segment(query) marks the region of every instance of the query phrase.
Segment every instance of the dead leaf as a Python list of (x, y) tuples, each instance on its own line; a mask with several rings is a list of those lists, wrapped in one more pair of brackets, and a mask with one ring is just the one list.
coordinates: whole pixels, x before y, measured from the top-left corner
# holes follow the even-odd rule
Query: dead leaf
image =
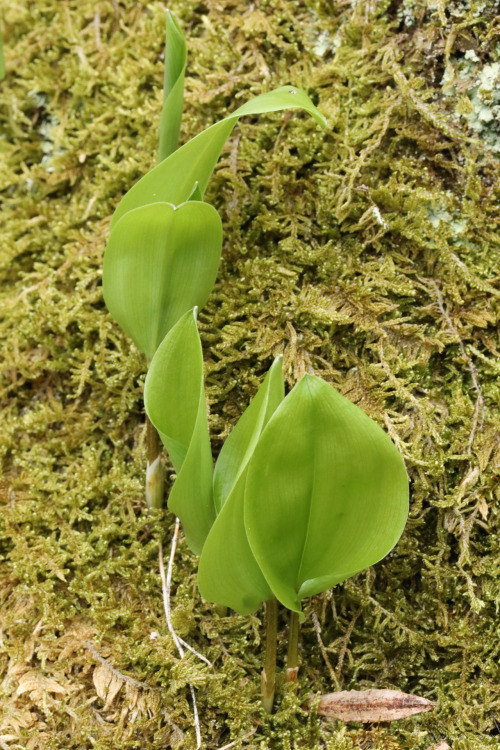
[(57, 641), (57, 650), (50, 654), (53, 660), (63, 661), (68, 658), (79, 652), (86, 640), (90, 639), (95, 633), (95, 628), (85, 620), (75, 619), (69, 623), (64, 633)]
[(104, 664), (101, 664), (95, 668), (93, 675), (93, 681), (98, 695), (101, 700), (105, 702), (105, 709), (109, 708), (125, 682), (120, 678)]
[(30, 698), (34, 701), (40, 700), (45, 692), (60, 694), (64, 694), (68, 692), (67, 688), (63, 686), (54, 679), (43, 675), (35, 670), (28, 670), (19, 680), (19, 684), (15, 694), (19, 696), (29, 691)]
[(487, 520), (488, 515), (489, 511), (488, 505), (485, 499), (481, 498), (478, 503), (477, 507), (483, 519), (483, 520)]
[(0, 726), (0, 739), (6, 740), (7, 735), (3, 734), (8, 728), (18, 734), (11, 736), (16, 739), (21, 730), (31, 726), (35, 723), (37, 718), (35, 714), (27, 710), (16, 709), (15, 714), (8, 714), (1, 719)]
[(392, 721), (408, 717), (418, 713), (430, 711), (434, 708), (434, 703), (422, 697), (406, 694), (398, 691), (383, 689), (370, 689), (363, 691), (346, 691), (322, 695), (319, 700), (318, 713), (333, 719), (339, 719), (345, 721), (372, 722), (383, 721)]
[(26, 750), (39, 750), (40, 747), (46, 747), (45, 740), (46, 738), (49, 743), (50, 739), (49, 734), (45, 732), (40, 732), (29, 740), (26, 745)]

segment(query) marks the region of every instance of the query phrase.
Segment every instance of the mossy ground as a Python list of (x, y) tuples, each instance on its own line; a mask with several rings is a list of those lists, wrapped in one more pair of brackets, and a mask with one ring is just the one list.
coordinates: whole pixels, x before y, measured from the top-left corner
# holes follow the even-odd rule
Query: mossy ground
[[(330, 120), (326, 133), (298, 112), (241, 120), (225, 150), (207, 195), (224, 217), (225, 245), (217, 285), (201, 317), (214, 452), (255, 391), (273, 357), (282, 352), (290, 386), (306, 370), (321, 375), (385, 427), (404, 455), (411, 479), (412, 512), (403, 539), (385, 562), (309, 602), (303, 631), (299, 697), (279, 691), (277, 711), (270, 719), (259, 711), (262, 617), (220, 616), (197, 595), (195, 561), (181, 540), (174, 567), (173, 619), (178, 632), (213, 663), (212, 669), (190, 654), (180, 661), (165, 623), (158, 570), (158, 539), (168, 548), (173, 518), (147, 518), (143, 502), (144, 434), (141, 392), (146, 364), (105, 311), (101, 291), (102, 258), (111, 212), (123, 193), (155, 163), (161, 98), (164, 9), (157, 0), (21, 0), (3, 5), (7, 76), (0, 86), (2, 231), (2, 402), (1, 673), (0, 744), (2, 748), (192, 748), (196, 745), (188, 684), (195, 685), (204, 748), (236, 747), (255, 748), (423, 748), (446, 737), (454, 750), (497, 747), (500, 704), (499, 379), (499, 117), (495, 91), (500, 31), (494, 3), (460, 0), (329, 1), (325, 0), (176, 0), (170, 4), (187, 35), (189, 51), (183, 142), (254, 94), (290, 82), (307, 90)], [(365, 687), (394, 687), (436, 700), (436, 712), (381, 728), (329, 723), (300, 708), (310, 693)]]

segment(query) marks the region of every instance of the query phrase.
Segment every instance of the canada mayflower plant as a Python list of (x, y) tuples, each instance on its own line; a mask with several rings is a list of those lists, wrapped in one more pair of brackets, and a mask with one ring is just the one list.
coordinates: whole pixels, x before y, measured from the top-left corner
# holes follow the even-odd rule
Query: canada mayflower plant
[(279, 602), (290, 611), (287, 680), (296, 681), (298, 666), (298, 630), (304, 599), (319, 594), (379, 561), (394, 547), (404, 528), (408, 510), (408, 482), (403, 461), (392, 441), (374, 421), (321, 378), (306, 373), (286, 396), (281, 356), (274, 361), (256, 395), (228, 437), (213, 467), (203, 375), (203, 353), (197, 326), (197, 310), (205, 305), (215, 281), (222, 250), (222, 222), (216, 210), (202, 199), (225, 142), (240, 117), (301, 107), (323, 127), (326, 120), (303, 91), (288, 85), (255, 97), (178, 149), (187, 48), (175, 19), (168, 13), (164, 97), (160, 131), (159, 163), (128, 191), (115, 211), (104, 259), (103, 280), (104, 298), (111, 314), (147, 358), (149, 365), (145, 386), (148, 438), (147, 498), (150, 508), (162, 507), (161, 445), (165, 446), (176, 474), (167, 507), (180, 518), (188, 545), (199, 559), (199, 588), (204, 599), (247, 615), (265, 603), (267, 611), (266, 656), (262, 679), (264, 708), (272, 710), (275, 688), (277, 609)]

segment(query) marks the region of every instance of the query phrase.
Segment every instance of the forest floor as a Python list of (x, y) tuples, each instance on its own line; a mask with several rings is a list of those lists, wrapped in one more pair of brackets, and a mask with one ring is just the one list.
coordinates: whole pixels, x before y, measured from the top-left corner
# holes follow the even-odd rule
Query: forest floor
[[(226, 146), (206, 195), (224, 218), (224, 250), (216, 287), (200, 317), (214, 454), (255, 392), (273, 358), (282, 353), (288, 387), (307, 371), (322, 376), (384, 427), (403, 454), (411, 481), (411, 514), (402, 540), (385, 561), (307, 603), (301, 635), (300, 683), (297, 696), (279, 684), (275, 714), (265, 717), (259, 705), (263, 612), (247, 617), (222, 613), (199, 598), (195, 560), (180, 538), (172, 573), (172, 619), (177, 632), (211, 662), (178, 654), (165, 622), (158, 560), (160, 539), (167, 559), (175, 519), (167, 512), (148, 518), (144, 501), (145, 433), (142, 394), (146, 362), (104, 309), (101, 284), (102, 260), (112, 212), (123, 194), (156, 162), (163, 79), (164, 4), (155, 0), (20, 0), (4, 4), (2, 21), (7, 74), (0, 84), (1, 332), (0, 637), (0, 747), (4, 750), (195, 748), (196, 740), (190, 684), (196, 697), (203, 748), (423, 749), (445, 740), (455, 750), (498, 747), (500, 728), (500, 495), (499, 322), (500, 298), (500, 20), (494, 3), (471, 0), (256, 0), (173, 0), (170, 5), (186, 35), (189, 50), (182, 143), (254, 95), (289, 82), (306, 90), (329, 121), (325, 131), (299, 111), (242, 119)], [(435, 711), (391, 724), (367, 726), (328, 721), (302, 708), (310, 694), (371, 687), (398, 689), (434, 700)], [(285, 642), (286, 620), (280, 618), (280, 644)]]

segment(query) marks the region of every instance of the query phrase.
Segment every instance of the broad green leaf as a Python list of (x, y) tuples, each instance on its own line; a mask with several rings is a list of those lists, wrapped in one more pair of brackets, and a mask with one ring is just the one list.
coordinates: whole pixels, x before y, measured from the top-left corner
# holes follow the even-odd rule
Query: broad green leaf
[(153, 358), (146, 378), (144, 395), (146, 411), (151, 421), (159, 433), (173, 463), (177, 476), (169, 496), (168, 506), (181, 520), (188, 545), (195, 554), (200, 554), (207, 535), (215, 518), (212, 483), (213, 466), (209, 436), (206, 405), (203, 382), (203, 360), (201, 344), (196, 323), (195, 311), (189, 310), (169, 332), (158, 348)]
[(160, 122), (159, 162), (163, 160), (177, 149), (182, 115), (184, 88), (184, 79), (187, 57), (187, 50), (184, 37), (174, 16), (167, 9), (166, 21), (165, 67), (164, 74), (164, 99)]
[(273, 597), (273, 593), (266, 581), (248, 543), (244, 522), (244, 494), (246, 473), (245, 469), (213, 524), (205, 542), (200, 558), (198, 572), (198, 584), (201, 595), (205, 600), (230, 607), (242, 615), (247, 615), (257, 610), (261, 603)]
[(262, 434), (248, 465), (244, 506), (245, 527), (252, 551), (270, 587), (278, 599), (289, 609), (300, 612), (303, 598), (322, 592), (380, 560), (392, 549), (403, 531), (408, 511), (408, 482), (403, 461), (392, 441), (377, 424), (320, 378), (305, 375), (277, 409)]
[(218, 515), (209, 533), (200, 558), (198, 574), (198, 583), (201, 594), (206, 600), (228, 606), (244, 615), (255, 611), (263, 601), (269, 600), (273, 595), (252, 553), (247, 538), (244, 523), (244, 493), (247, 465), (264, 427), (284, 397), (284, 385), (282, 373), (282, 357), (277, 357), (257, 394), (236, 425), (226, 441), (219, 456), (214, 475), (214, 499)]
[(150, 358), (169, 330), (187, 310), (204, 305), (214, 285), (222, 247), (222, 225), (217, 211), (207, 203), (191, 201), (177, 207), (164, 203), (155, 203), (135, 209), (124, 215), (112, 231), (104, 257), (103, 272), (103, 292), (109, 312), (143, 352)]
[(326, 120), (304, 92), (291, 86), (285, 86), (258, 96), (246, 103), (232, 114), (204, 131), (175, 151), (138, 181), (126, 194), (117, 207), (111, 223), (112, 228), (123, 215), (137, 207), (156, 202), (165, 202), (177, 205), (188, 200), (196, 180), (203, 195), (224, 145), (239, 117), (292, 108), (301, 108), (307, 111), (320, 125), (325, 126)]
[(254, 450), (263, 428), (284, 398), (284, 384), (282, 372), (282, 357), (278, 356), (273, 363), (256, 395), (235, 426), (224, 443), (216, 463), (214, 474), (214, 501), (218, 513), (221, 509), (232, 488), (244, 470)]

